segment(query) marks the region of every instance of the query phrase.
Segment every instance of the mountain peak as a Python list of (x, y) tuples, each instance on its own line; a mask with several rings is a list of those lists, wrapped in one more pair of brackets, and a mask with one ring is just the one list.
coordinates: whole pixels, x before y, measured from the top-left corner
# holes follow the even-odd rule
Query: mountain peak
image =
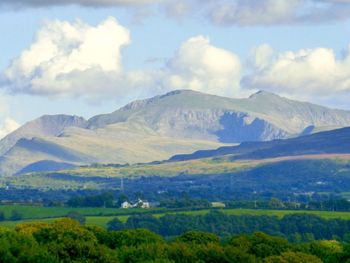
[(174, 90), (167, 93), (158, 97), (162, 98), (169, 97), (169, 96), (184, 95), (202, 95), (206, 93), (204, 93), (199, 91), (188, 89), (182, 89), (178, 90)]
[(156, 103), (160, 101), (166, 100), (173, 97), (187, 97), (189, 98), (195, 96), (199, 97), (200, 96), (213, 96), (215, 95), (210, 95), (205, 93), (193, 90), (185, 89), (181, 89), (183, 90), (174, 90), (167, 93), (150, 98), (141, 100), (136, 100), (127, 104), (127, 105), (121, 108), (122, 111), (137, 110), (146, 106), (152, 104)]
[(253, 94), (249, 97), (251, 99), (263, 97), (270, 97), (281, 98), (280, 96), (274, 93), (267, 91), (263, 90), (259, 90), (259, 91)]

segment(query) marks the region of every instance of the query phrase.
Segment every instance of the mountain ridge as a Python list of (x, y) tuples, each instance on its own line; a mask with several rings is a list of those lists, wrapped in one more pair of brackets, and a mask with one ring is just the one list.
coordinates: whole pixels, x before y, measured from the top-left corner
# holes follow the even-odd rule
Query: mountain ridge
[[(97, 115), (87, 120), (81, 117), (66, 115), (45, 115), (31, 122), (27, 123), (0, 141), (0, 175), (10, 175), (33, 163), (41, 161), (70, 162), (65, 158), (61, 158), (53, 153), (33, 152), (32, 157), (29, 149), (18, 143), (21, 139), (45, 141), (44, 145), (57, 145), (51, 149), (63, 149), (78, 156), (83, 156), (82, 161), (72, 159), (70, 163), (74, 165), (91, 162), (108, 163), (129, 163), (148, 162), (167, 159), (174, 155), (182, 153), (190, 153), (202, 149), (215, 149), (224, 145), (230, 145), (250, 141), (263, 141), (287, 138), (311, 133), (315, 131), (350, 126), (350, 111), (331, 109), (310, 103), (291, 100), (269, 92), (260, 91), (247, 98), (237, 99), (218, 96), (190, 90), (177, 90), (148, 99), (134, 101), (109, 114)], [(27, 160), (19, 165), (15, 163), (14, 155), (20, 159)]]

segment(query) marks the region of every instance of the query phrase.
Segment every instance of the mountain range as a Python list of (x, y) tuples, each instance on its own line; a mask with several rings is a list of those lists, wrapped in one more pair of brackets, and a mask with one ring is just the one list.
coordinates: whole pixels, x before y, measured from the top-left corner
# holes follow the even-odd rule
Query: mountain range
[(240, 147), (247, 147), (245, 142), (258, 141), (266, 141), (290, 138), (307, 135), (315, 132), (335, 129), (350, 126), (350, 111), (330, 109), (322, 106), (292, 100), (264, 91), (253, 94), (249, 98), (237, 99), (216, 96), (188, 90), (179, 90), (144, 100), (135, 101), (112, 113), (95, 116), (88, 120), (76, 116), (58, 115), (50, 116), (46, 115), (24, 125), (0, 141), (0, 175), (5, 176), (17, 174), (22, 171), (41, 170), (49, 165), (53, 170), (68, 166), (96, 163), (129, 163), (148, 162), (167, 159), (176, 154), (188, 154), (201, 149), (215, 149), (222, 146), (243, 143)]

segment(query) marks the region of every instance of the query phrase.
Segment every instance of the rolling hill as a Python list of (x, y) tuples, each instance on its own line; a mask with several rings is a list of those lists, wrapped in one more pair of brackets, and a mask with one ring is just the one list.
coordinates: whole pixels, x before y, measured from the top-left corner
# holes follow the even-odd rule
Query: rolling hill
[(180, 155), (172, 157), (169, 161), (155, 162), (147, 164), (119, 165), (97, 165), (72, 168), (53, 172), (47, 172), (31, 173), (16, 177), (4, 178), (0, 180), (0, 184), (10, 186), (14, 189), (28, 188), (43, 191), (69, 189), (74, 190), (81, 189), (88, 190), (119, 191), (122, 177), (125, 190), (130, 196), (140, 191), (147, 196), (172, 194), (176, 196), (186, 192), (197, 198), (203, 198), (216, 200), (236, 198), (270, 198), (274, 196), (304, 200), (313, 195), (336, 195), (340, 198), (348, 195), (348, 190), (350, 186), (350, 128), (339, 129), (295, 138), (265, 142), (252, 142), (233, 147), (225, 147), (209, 151), (200, 151), (190, 155)]
[(52, 161), (59, 163), (78, 165), (94, 163), (142, 163), (168, 159), (174, 155), (182, 153), (190, 153), (202, 149), (215, 149), (221, 146), (236, 144), (249, 141), (264, 141), (288, 138), (312, 133), (314, 131), (335, 129), (341, 127), (350, 126), (350, 111), (336, 110), (304, 102), (293, 101), (268, 92), (261, 91), (247, 98), (241, 99), (235, 99), (216, 96), (188, 90), (179, 90), (149, 99), (137, 101), (131, 103), (113, 113), (95, 116), (88, 120), (75, 116), (58, 115), (52, 116), (44, 116), (26, 124), (0, 141), (0, 175), (5, 176), (12, 175), (29, 167), (35, 167), (35, 163)]
[(238, 146), (228, 147), (222, 147), (215, 150), (206, 150), (198, 151), (192, 154), (178, 155), (172, 157), (169, 161), (178, 161), (191, 160), (211, 157), (230, 156), (234, 160), (257, 160), (280, 157), (293, 156), (318, 155), (333, 154), (350, 154), (350, 128), (343, 128), (330, 131), (322, 132), (300, 137), (282, 140), (276, 140), (265, 142), (249, 142), (243, 143)]

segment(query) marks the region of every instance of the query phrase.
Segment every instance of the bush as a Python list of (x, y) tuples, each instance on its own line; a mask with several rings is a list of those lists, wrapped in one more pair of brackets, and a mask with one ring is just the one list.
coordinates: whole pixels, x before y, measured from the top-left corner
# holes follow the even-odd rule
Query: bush
[(0, 211), (0, 221), (5, 221), (6, 217), (5, 219), (5, 213), (2, 211)]
[(124, 229), (124, 224), (117, 218), (112, 219), (109, 223), (108, 221), (107, 226), (108, 231), (118, 231)]
[(23, 219), (23, 216), (21, 212), (20, 214), (20, 212), (16, 210), (12, 210), (10, 219), (13, 221), (18, 221)]
[(81, 224), (84, 225), (86, 223), (86, 219), (85, 216), (78, 212), (72, 211), (73, 212), (69, 212), (66, 217), (70, 218), (77, 221)]
[(203, 232), (194, 231), (190, 231), (188, 232), (183, 234), (176, 239), (176, 241), (180, 242), (189, 243), (195, 244), (206, 245), (210, 243), (219, 243), (220, 241), (219, 237), (214, 234)]
[(114, 232), (114, 231), (109, 233), (109, 239), (107, 245), (109, 247), (113, 249), (124, 246), (133, 246), (148, 245), (158, 243), (163, 243), (164, 241), (162, 237), (146, 229), (129, 229), (131, 230), (126, 230)]

